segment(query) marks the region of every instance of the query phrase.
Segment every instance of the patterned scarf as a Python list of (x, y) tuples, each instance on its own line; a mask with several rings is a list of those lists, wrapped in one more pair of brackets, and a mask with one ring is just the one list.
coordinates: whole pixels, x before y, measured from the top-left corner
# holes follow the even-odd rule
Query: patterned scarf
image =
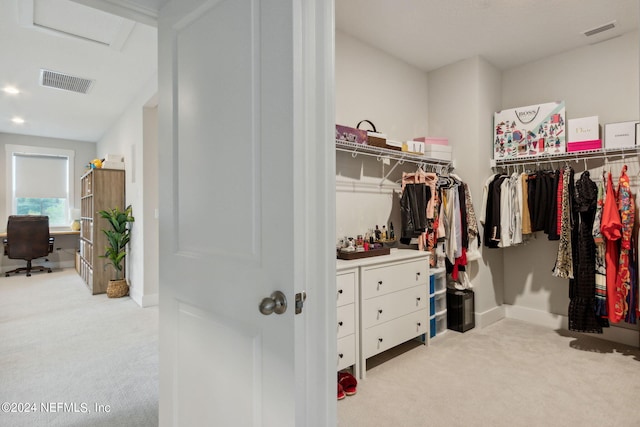
[(570, 183), (572, 180), (573, 170), (569, 167), (565, 167), (563, 174), (562, 201), (562, 209), (561, 220), (562, 226), (556, 263), (553, 270), (553, 276), (568, 279), (574, 279), (573, 268), (573, 262), (571, 238), (572, 227), (571, 218), (571, 210), (569, 188)]
[(604, 171), (603, 169), (602, 181), (598, 183), (598, 190), (597, 205), (592, 234), (594, 238), (595, 246), (595, 267), (596, 265), (595, 278), (596, 288), (595, 292), (596, 302), (596, 315), (606, 319), (607, 311), (606, 294), (607, 294), (606, 281), (605, 242), (601, 232), (602, 210), (604, 205), (606, 192), (605, 191), (605, 184), (606, 180)]

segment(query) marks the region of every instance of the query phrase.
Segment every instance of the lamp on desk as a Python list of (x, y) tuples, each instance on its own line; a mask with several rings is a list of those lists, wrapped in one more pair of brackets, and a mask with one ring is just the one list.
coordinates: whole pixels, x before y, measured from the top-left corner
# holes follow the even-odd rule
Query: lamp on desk
[(70, 215), (72, 219), (72, 222), (70, 226), (71, 230), (76, 231), (80, 231), (81, 226), (80, 223), (81, 212), (80, 209), (70, 209)]

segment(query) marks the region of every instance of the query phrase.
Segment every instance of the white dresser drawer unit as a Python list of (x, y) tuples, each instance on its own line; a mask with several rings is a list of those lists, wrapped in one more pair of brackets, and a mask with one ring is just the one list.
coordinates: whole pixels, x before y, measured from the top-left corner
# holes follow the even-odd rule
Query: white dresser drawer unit
[(337, 337), (337, 370), (339, 371), (353, 366), (353, 376), (359, 376), (359, 322), (357, 293), (359, 278), (359, 269), (355, 267), (353, 268), (347, 268), (337, 271), (336, 282), (336, 293), (337, 315), (336, 323)]
[(356, 364), (357, 359), (356, 354), (356, 342), (355, 335), (351, 333), (351, 335), (340, 338), (337, 341), (337, 371), (344, 369)]
[(427, 285), (423, 284), (378, 297), (364, 300), (361, 307), (361, 319), (363, 328), (368, 328), (397, 318), (409, 313), (426, 309), (428, 300)]
[(349, 304), (337, 308), (337, 337), (341, 338), (355, 333), (355, 309), (354, 304)]
[(363, 338), (363, 352), (364, 358), (368, 358), (418, 336), (428, 333), (428, 327), (429, 319), (426, 310), (422, 310), (365, 330)]
[(336, 286), (337, 294), (337, 306), (339, 307), (346, 304), (353, 304), (355, 301), (355, 291), (357, 279), (357, 275), (356, 270), (340, 274), (340, 272), (337, 276)]
[[(361, 378), (366, 377), (366, 359), (414, 338), (424, 336), (427, 345), (429, 333), (429, 253), (412, 250), (392, 249), (389, 255), (351, 260), (337, 260), (337, 296), (338, 370), (354, 365), (354, 374)], [(351, 318), (355, 319), (350, 326)]]
[(362, 299), (366, 299), (400, 290), (412, 286), (428, 283), (428, 270), (424, 260), (419, 260), (394, 264), (387, 266), (368, 267), (362, 271), (361, 291)]

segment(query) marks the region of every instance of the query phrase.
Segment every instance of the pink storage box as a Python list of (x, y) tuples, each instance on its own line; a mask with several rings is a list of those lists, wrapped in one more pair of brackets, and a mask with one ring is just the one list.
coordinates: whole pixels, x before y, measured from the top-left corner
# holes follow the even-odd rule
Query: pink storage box
[(416, 141), (420, 141), (426, 144), (444, 145), (448, 145), (448, 138), (444, 138), (424, 137), (418, 137), (420, 138), (415, 138), (412, 140)]
[(337, 140), (354, 143), (363, 144), (367, 144), (367, 131), (359, 129), (341, 125), (336, 124), (336, 134), (335, 139)]
[(572, 152), (590, 150), (600, 150), (602, 147), (602, 141), (599, 139), (595, 140), (584, 141), (574, 142), (567, 142), (567, 152)]

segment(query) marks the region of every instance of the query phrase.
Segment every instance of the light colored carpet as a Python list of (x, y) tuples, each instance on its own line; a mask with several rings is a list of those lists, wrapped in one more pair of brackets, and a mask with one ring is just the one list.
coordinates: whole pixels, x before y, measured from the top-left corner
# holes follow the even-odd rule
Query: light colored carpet
[(498, 426), (604, 426), (631, 427), (640, 425), (640, 350), (587, 335), (554, 330), (511, 319), (505, 319), (481, 330), (475, 329), (462, 334), (450, 330), (434, 340), (428, 348), (413, 342), (407, 343), (398, 349), (396, 357), (380, 363), (387, 355), (369, 359), (367, 378), (359, 382), (357, 394), (338, 401), (338, 425), (348, 427), (404, 426), (409, 427)]
[[(0, 412), (0, 426), (158, 426), (158, 307), (141, 308), (129, 298), (109, 299), (105, 294), (92, 296), (73, 268), (49, 273), (35, 273), (29, 278), (24, 276), (0, 277), (0, 403), (7, 402), (36, 404), (34, 413), (12, 413)], [(96, 405), (109, 405), (109, 412), (96, 412)], [(48, 413), (43, 411), (42, 403), (51, 409)]]

